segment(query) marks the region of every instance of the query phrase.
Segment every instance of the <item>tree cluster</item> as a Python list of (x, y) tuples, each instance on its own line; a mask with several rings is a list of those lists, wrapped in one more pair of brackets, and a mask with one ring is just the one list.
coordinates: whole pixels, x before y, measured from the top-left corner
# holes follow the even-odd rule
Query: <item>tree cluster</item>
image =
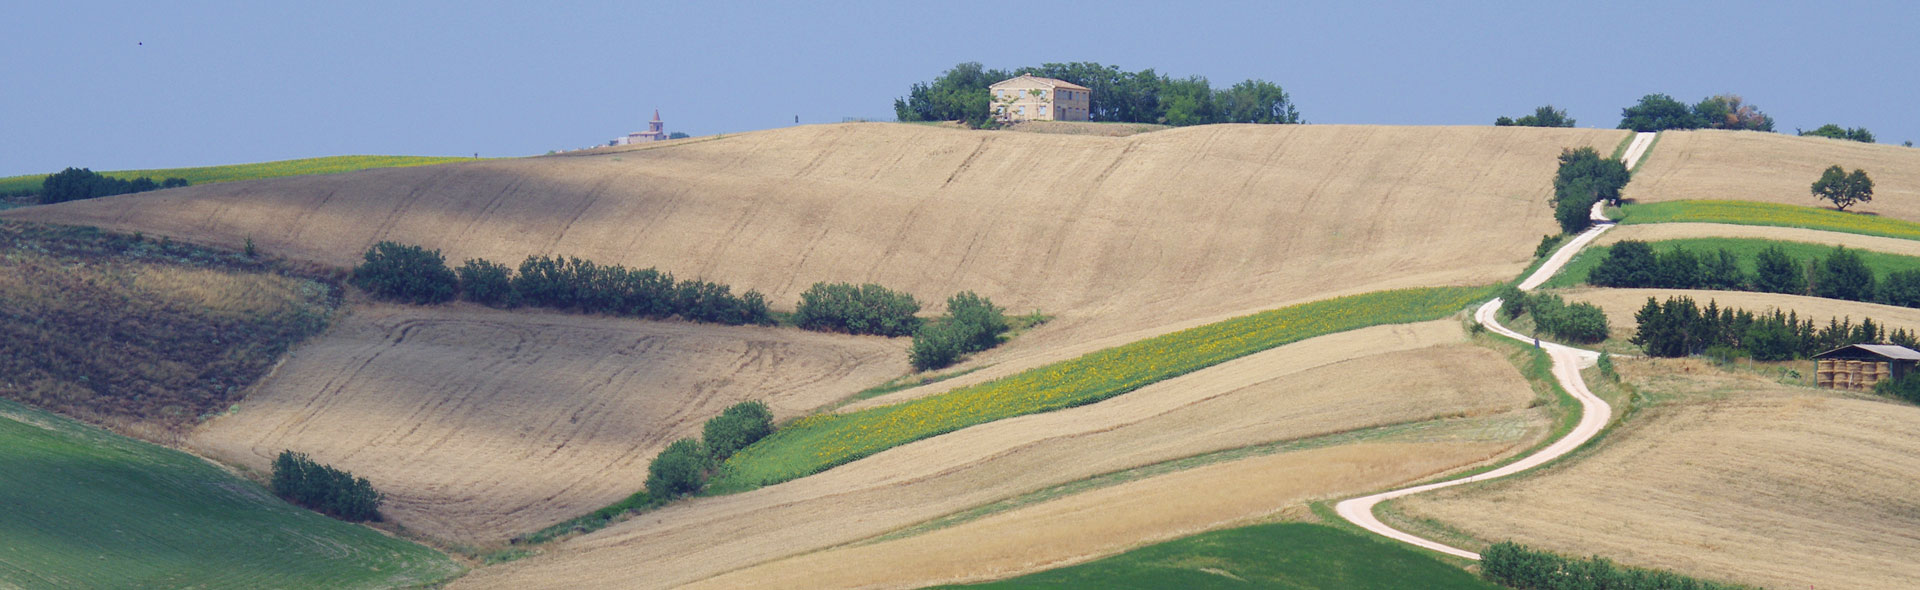
[(931, 82), (914, 83), (906, 96), (895, 100), (896, 117), (902, 121), (963, 121), (975, 128), (990, 125), (992, 102), (989, 85), (1024, 74), (1061, 80), (1089, 88), (1089, 119), (1095, 121), (1191, 125), (1215, 123), (1298, 123), (1303, 122), (1288, 94), (1278, 85), (1253, 78), (1223, 89), (1214, 89), (1205, 77), (1173, 78), (1148, 69), (1130, 73), (1114, 66), (1089, 62), (1051, 63), (1012, 70), (987, 69), (977, 62), (966, 62), (953, 67)]
[(382, 520), (378, 510), (385, 497), (364, 478), (358, 478), (347, 472), (314, 462), (307, 455), (286, 450), (274, 460), (270, 487), (276, 495), (295, 504), (345, 520), (354, 522)]
[(1560, 164), (1553, 181), (1554, 195), (1549, 204), (1555, 211), (1555, 217), (1564, 234), (1571, 235), (1584, 230), (1591, 225), (1591, 209), (1594, 203), (1604, 201), (1617, 204), (1622, 190), (1632, 177), (1623, 162), (1609, 158), (1603, 158), (1591, 147), (1564, 150), (1559, 157)]
[(1482, 552), (1481, 575), (1486, 580), (1517, 590), (1748, 590), (1748, 587), (1694, 579), (1667, 571), (1618, 566), (1601, 557), (1577, 559), (1537, 550), (1508, 541), (1492, 545)]
[(915, 315), (920, 309), (920, 305), (911, 294), (891, 290), (876, 284), (853, 285), (848, 283), (823, 283), (815, 284), (801, 294), (801, 300), (796, 309), (795, 319), (800, 328), (811, 330), (896, 337), (914, 334), (921, 326), (921, 319)]
[(1817, 198), (1829, 201), (1839, 210), (1844, 211), (1847, 207), (1857, 203), (1872, 201), (1874, 183), (1862, 169), (1856, 169), (1848, 174), (1840, 165), (1833, 165), (1824, 171), (1821, 177), (1811, 185), (1811, 192)]
[(728, 285), (696, 280), (677, 280), (671, 275), (651, 268), (631, 270), (619, 265), (601, 266), (582, 258), (529, 256), (516, 271), (504, 265), (480, 259), (469, 260), (456, 271), (447, 267), (439, 251), (384, 241), (367, 250), (364, 262), (353, 270), (352, 283), (381, 298), (420, 304), (444, 303), (464, 294), (468, 300), (496, 307), (536, 306), (569, 311), (660, 319), (677, 316), (690, 321), (736, 325), (773, 323), (766, 298), (754, 290), (736, 297)]
[(43, 180), (40, 194), (42, 204), (49, 204), (123, 194), (138, 193), (167, 188), (185, 187), (190, 184), (183, 178), (171, 177), (157, 183), (150, 177), (139, 177), (132, 180), (127, 180), (105, 176), (85, 168), (69, 168), (48, 176)]
[(1747, 103), (1739, 95), (1725, 94), (1711, 96), (1691, 106), (1684, 104), (1665, 94), (1648, 94), (1635, 105), (1622, 109), (1622, 120), (1617, 128), (1645, 132), (1672, 130), (1710, 129), (1773, 131), (1774, 119)]
[(1909, 347), (1916, 346), (1913, 333), (1903, 330), (1888, 331), (1868, 318), (1856, 325), (1849, 319), (1831, 318), (1826, 326), (1818, 328), (1812, 319), (1800, 319), (1795, 312), (1774, 311), (1760, 314), (1731, 308), (1719, 308), (1713, 300), (1703, 308), (1689, 297), (1679, 296), (1661, 302), (1651, 297), (1636, 314), (1636, 333), (1631, 341), (1652, 357), (1681, 357), (1721, 350), (1716, 356), (1749, 356), (1758, 361), (1775, 361), (1809, 357), (1824, 351), (1853, 344), (1889, 342)]
[(1875, 137), (1870, 131), (1863, 127), (1853, 128), (1844, 128), (1838, 125), (1829, 123), (1810, 131), (1796, 129), (1798, 136), (1808, 136), (1823, 137), (1869, 143), (1875, 143)]
[(958, 361), (963, 355), (986, 350), (998, 345), (1002, 335), (1011, 328), (1003, 310), (987, 299), (968, 290), (949, 297), (947, 304), (948, 314), (921, 327), (915, 334), (909, 352), (910, 361), (916, 370), (924, 371), (947, 367)]
[(1549, 293), (1528, 294), (1510, 286), (1501, 294), (1502, 302), (1501, 310), (1508, 318), (1516, 318), (1523, 314), (1531, 314), (1539, 331), (1548, 333), (1557, 339), (1582, 343), (1591, 343), (1605, 340), (1609, 333), (1609, 326), (1603, 310), (1589, 303), (1579, 302), (1568, 305), (1557, 295)]
[(1808, 263), (1795, 258), (1776, 246), (1763, 249), (1755, 257), (1755, 272), (1749, 276), (1742, 268), (1739, 257), (1724, 249), (1711, 254), (1696, 255), (1682, 248), (1656, 254), (1646, 242), (1624, 240), (1610, 247), (1606, 257), (1589, 274), (1587, 283), (1601, 287), (1739, 290), (1814, 296), (1827, 298), (1881, 303), (1906, 307), (1920, 307), (1920, 270), (1896, 271), (1878, 279), (1856, 250), (1837, 247), (1824, 258)]
[(1498, 117), (1495, 122), (1495, 126), (1561, 127), (1566, 128), (1574, 127), (1576, 120), (1571, 118), (1564, 109), (1557, 109), (1550, 105), (1545, 105), (1537, 108), (1533, 114), (1514, 119), (1504, 116)]
[(674, 441), (650, 462), (645, 487), (649, 495), (659, 501), (699, 491), (716, 467), (741, 449), (771, 434), (774, 430), (771, 413), (765, 404), (757, 401), (737, 403), (706, 422), (703, 428), (703, 440), (687, 438)]

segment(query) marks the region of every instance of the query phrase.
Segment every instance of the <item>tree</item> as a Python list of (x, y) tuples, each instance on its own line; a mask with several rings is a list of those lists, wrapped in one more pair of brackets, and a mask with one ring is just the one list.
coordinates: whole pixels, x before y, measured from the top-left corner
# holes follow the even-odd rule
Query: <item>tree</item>
[(1207, 79), (1198, 75), (1183, 79), (1166, 81), (1159, 94), (1161, 116), (1157, 122), (1170, 125), (1181, 126), (1211, 123), (1219, 120), (1213, 92)]
[(1829, 123), (1811, 131), (1797, 130), (1799, 136), (1806, 136), (1823, 137), (1869, 143), (1874, 143), (1875, 139), (1872, 133), (1863, 127), (1850, 129)]
[(351, 283), (381, 298), (417, 304), (433, 304), (452, 300), (457, 293), (458, 280), (454, 272), (446, 266), (444, 259), (438, 250), (427, 250), (419, 246), (401, 244), (389, 241), (382, 241), (369, 248), (363, 255), (364, 261), (352, 271)]
[(977, 129), (990, 123), (990, 97), (988, 87), (992, 84), (1011, 77), (1005, 71), (985, 69), (979, 62), (963, 62), (948, 70), (931, 83), (916, 83), (911, 86), (908, 96), (895, 100), (896, 118), (902, 121), (962, 121)]
[(661, 499), (669, 499), (697, 491), (704, 485), (705, 475), (712, 465), (708, 454), (697, 439), (683, 438), (673, 442), (650, 462), (648, 469), (649, 473), (645, 486), (649, 495)]
[(1686, 105), (1665, 94), (1651, 94), (1644, 96), (1636, 105), (1622, 109), (1622, 121), (1617, 128), (1630, 129), (1639, 132), (1648, 132), (1675, 129), (1697, 129), (1705, 126), (1704, 122)]
[(519, 297), (512, 284), (513, 270), (505, 265), (495, 263), (482, 259), (468, 259), (456, 272), (461, 291), (466, 300), (494, 307), (515, 307), (519, 305)]
[(1573, 127), (1576, 121), (1567, 115), (1565, 109), (1556, 109), (1551, 104), (1536, 108), (1534, 114), (1521, 117), (1517, 120), (1502, 116), (1496, 119), (1495, 126), (1559, 127)]
[(981, 297), (970, 291), (964, 291), (949, 298), (947, 302), (948, 315), (945, 321), (957, 324), (963, 352), (977, 352), (987, 350), (999, 344), (1000, 338), (1010, 327), (1002, 309), (994, 305), (990, 299)]
[(1732, 94), (1722, 94), (1707, 98), (1695, 105), (1693, 110), (1695, 115), (1705, 127), (1714, 129), (1737, 130), (1774, 131), (1774, 120), (1749, 104), (1745, 104), (1741, 96)]
[(1833, 165), (1824, 171), (1821, 177), (1811, 185), (1811, 193), (1818, 198), (1830, 201), (1839, 210), (1844, 211), (1847, 207), (1857, 203), (1871, 202), (1874, 183), (1862, 169), (1856, 169), (1849, 175), (1838, 165)]
[[(1557, 197), (1566, 192), (1566, 187), (1580, 179), (1591, 180), (1591, 199), (1603, 200), (1618, 205), (1622, 188), (1632, 179), (1623, 161), (1603, 157), (1591, 146), (1575, 149), (1565, 149), (1558, 158), (1560, 163), (1553, 183)], [(1587, 194), (1578, 194), (1577, 197), (1586, 198)]]
[(1920, 307), (1920, 270), (1904, 270), (1890, 273), (1879, 285), (1878, 300), (1887, 304), (1908, 307)]
[(1638, 288), (1654, 286), (1659, 276), (1657, 259), (1648, 243), (1634, 240), (1623, 240), (1609, 247), (1606, 258), (1589, 273), (1588, 282), (1594, 286), (1625, 288)]
[(1286, 92), (1279, 86), (1270, 82), (1250, 79), (1237, 84), (1230, 88), (1219, 92), (1215, 102), (1221, 115), (1220, 122), (1231, 123), (1288, 124), (1300, 122), (1300, 117)]
[(1802, 294), (1806, 292), (1806, 277), (1799, 262), (1776, 245), (1765, 248), (1757, 254), (1754, 282), (1755, 289), (1764, 292), (1790, 294)]
[(293, 503), (349, 521), (381, 520), (378, 508), (385, 498), (364, 478), (357, 478), (348, 472), (314, 462), (307, 455), (286, 450), (275, 459), (269, 487), (276, 495)]
[(921, 319), (915, 316), (921, 307), (911, 294), (893, 291), (876, 284), (866, 284), (857, 287), (847, 283), (816, 283), (803, 293), (795, 315), (796, 322), (802, 329), (895, 337), (914, 334), (921, 324)]
[(1875, 277), (1856, 252), (1839, 245), (1817, 268), (1814, 284), (1815, 294), (1821, 297), (1857, 301), (1870, 301), (1875, 295)]

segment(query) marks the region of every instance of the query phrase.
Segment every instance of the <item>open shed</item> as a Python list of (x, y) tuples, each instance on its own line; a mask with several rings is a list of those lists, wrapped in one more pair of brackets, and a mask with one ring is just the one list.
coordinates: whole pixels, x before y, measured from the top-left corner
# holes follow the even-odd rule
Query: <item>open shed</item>
[(1902, 346), (1875, 344), (1854, 344), (1815, 355), (1817, 386), (1824, 388), (1858, 391), (1871, 390), (1879, 381), (1898, 378), (1912, 371), (1916, 364), (1920, 362), (1920, 353)]

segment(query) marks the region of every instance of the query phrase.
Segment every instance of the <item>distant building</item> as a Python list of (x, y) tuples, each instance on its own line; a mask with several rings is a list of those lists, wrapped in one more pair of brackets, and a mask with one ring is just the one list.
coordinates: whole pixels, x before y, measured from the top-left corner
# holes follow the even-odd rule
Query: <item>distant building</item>
[(1816, 364), (1816, 384), (1823, 388), (1857, 391), (1870, 391), (1878, 382), (1903, 376), (1910, 372), (1920, 360), (1920, 352), (1895, 345), (1855, 344), (1828, 351), (1814, 356)]
[(670, 138), (664, 130), (664, 124), (660, 117), (659, 112), (656, 108), (653, 118), (649, 123), (649, 131), (631, 133), (626, 136), (611, 141), (608, 145), (625, 145), (655, 141), (662, 141)]
[(1090, 121), (1090, 90), (1085, 87), (1060, 80), (1023, 74), (1018, 77), (992, 84), (989, 88), (994, 118), (1004, 122), (1028, 120)]

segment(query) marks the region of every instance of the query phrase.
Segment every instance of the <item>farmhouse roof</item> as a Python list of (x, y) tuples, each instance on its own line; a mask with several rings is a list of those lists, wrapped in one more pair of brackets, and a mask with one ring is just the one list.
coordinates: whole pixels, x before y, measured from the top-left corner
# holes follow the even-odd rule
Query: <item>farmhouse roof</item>
[(1920, 361), (1920, 353), (1902, 346), (1894, 345), (1868, 344), (1854, 344), (1825, 352), (1815, 355), (1814, 358), (1826, 358), (1850, 350), (1859, 350), (1890, 359)]
[(1033, 76), (1029, 74), (1024, 74), (1020, 76), (1001, 81), (990, 85), (990, 88), (1000, 87), (1025, 80), (1030, 83), (1042, 85), (1057, 89), (1064, 89), (1084, 91), (1091, 90), (1083, 86), (1057, 79)]

